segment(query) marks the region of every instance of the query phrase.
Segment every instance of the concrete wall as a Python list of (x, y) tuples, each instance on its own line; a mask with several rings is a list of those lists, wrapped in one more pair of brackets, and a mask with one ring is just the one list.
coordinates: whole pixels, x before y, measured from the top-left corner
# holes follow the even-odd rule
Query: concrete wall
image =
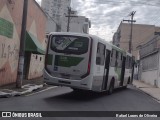
[(146, 83), (153, 85), (154, 85), (154, 80), (157, 80), (157, 75), (158, 71), (157, 70), (154, 70), (150, 71), (142, 72), (141, 76), (141, 80), (145, 82)]
[(30, 67), (29, 68), (28, 79), (33, 79), (39, 77), (41, 77), (43, 75), (44, 61), (45, 57), (44, 59), (44, 55), (32, 54), (31, 53)]
[[(36, 37), (38, 41), (36, 42), (39, 42), (44, 49), (46, 48), (45, 33), (46, 27), (47, 17), (40, 7), (35, 1), (36, 0), (29, 0), (28, 8), (27, 23), (27, 31), (29, 32)], [(31, 66), (29, 68), (28, 75), (28, 79), (31, 79), (36, 78), (42, 76), (43, 67), (41, 66), (44, 66), (44, 55), (35, 55), (35, 56), (31, 54), (30, 64)], [(38, 58), (36, 57), (37, 59), (33, 58), (36, 56), (38, 56)], [(41, 58), (43, 60), (38, 60)]]
[(157, 85), (160, 89), (160, 49), (158, 54), (159, 56), (158, 71), (157, 76), (158, 80), (157, 78), (158, 82), (157, 80)]
[(17, 74), (18, 63), (19, 55), (19, 51), (20, 39), (22, 20), (23, 4), (23, 0), (1, 0), (0, 3), (0, 86), (16, 82)]
[[(154, 55), (158, 55), (156, 56), (158, 57), (157, 62), (154, 58), (154, 56), (153, 59), (151, 62), (153, 62), (151, 63), (156, 62), (157, 67), (155, 69), (151, 70), (142, 71), (144, 70), (142, 69), (140, 69), (139, 73), (140, 71), (140, 79), (146, 83), (153, 85), (160, 88), (160, 52)], [(143, 63), (141, 60), (141, 64), (143, 67)], [(150, 54), (147, 58), (150, 57), (152, 57)], [(145, 57), (144, 59), (146, 59)], [(150, 64), (149, 62), (148, 64)]]

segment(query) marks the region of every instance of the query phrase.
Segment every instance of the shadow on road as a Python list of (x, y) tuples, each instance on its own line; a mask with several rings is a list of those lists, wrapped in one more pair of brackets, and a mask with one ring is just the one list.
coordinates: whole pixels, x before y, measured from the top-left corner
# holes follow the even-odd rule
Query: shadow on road
[(115, 89), (113, 94), (112, 95), (108, 95), (107, 92), (97, 93), (99, 92), (84, 91), (71, 91), (64, 93), (60, 94), (47, 98), (44, 99), (49, 102), (50, 101), (58, 100), (59, 101), (64, 100), (75, 101), (79, 102), (77, 101), (81, 102), (79, 101), (90, 101), (101, 98), (106, 97), (113, 96), (117, 94), (122, 94), (119, 92), (123, 92), (128, 90), (131, 88), (126, 88), (125, 90), (122, 88), (118, 88), (120, 89)]

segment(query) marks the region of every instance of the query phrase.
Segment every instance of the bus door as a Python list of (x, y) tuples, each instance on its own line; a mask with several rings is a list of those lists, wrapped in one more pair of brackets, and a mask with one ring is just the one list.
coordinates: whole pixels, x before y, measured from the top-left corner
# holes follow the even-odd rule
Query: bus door
[(133, 81), (134, 71), (135, 61), (135, 57), (133, 55), (131, 62), (132, 75), (131, 76), (131, 84)]
[(120, 85), (121, 86), (123, 86), (124, 79), (125, 71), (125, 65), (126, 57), (124, 56), (123, 55), (122, 64), (121, 77), (120, 82), (121, 80)]
[(111, 51), (106, 49), (106, 55), (105, 64), (104, 73), (104, 77), (103, 81), (102, 90), (107, 90), (107, 86), (109, 74), (109, 69), (110, 59), (110, 55)]

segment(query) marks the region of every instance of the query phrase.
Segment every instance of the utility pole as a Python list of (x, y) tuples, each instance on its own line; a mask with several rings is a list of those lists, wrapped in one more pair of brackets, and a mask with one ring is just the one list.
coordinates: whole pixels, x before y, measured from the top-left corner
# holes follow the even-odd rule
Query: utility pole
[(28, 0), (22, 0), (24, 1), (23, 6), (23, 16), (22, 21), (21, 36), (20, 43), (19, 58), (18, 69), (18, 73), (16, 82), (16, 86), (17, 88), (21, 88), (22, 87), (23, 73), (24, 61), (25, 47), (26, 32), (27, 17), (28, 5)]
[(68, 8), (68, 17), (67, 28), (67, 32), (69, 32), (70, 26), (70, 20), (71, 16), (70, 18), (71, 11), (71, 8), (69, 6)]
[(131, 22), (131, 30), (130, 34), (129, 47), (129, 53), (131, 53), (132, 49), (132, 35), (133, 27), (133, 23), (137, 21), (133, 20), (134, 16), (136, 12), (137, 11), (133, 11), (128, 15), (131, 16), (131, 20), (122, 20), (124, 21)]
[(71, 8), (72, 7), (68, 7), (68, 16), (65, 17), (68, 17), (67, 28), (67, 32), (71, 31), (70, 30), (70, 22), (72, 17), (79, 17), (77, 16), (71, 16), (71, 11), (72, 13)]

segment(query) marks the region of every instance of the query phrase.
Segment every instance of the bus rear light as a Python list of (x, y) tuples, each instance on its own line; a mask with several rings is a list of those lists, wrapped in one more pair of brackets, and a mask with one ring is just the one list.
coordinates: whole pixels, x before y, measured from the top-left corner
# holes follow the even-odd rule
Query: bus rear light
[(88, 68), (87, 73), (81, 76), (81, 78), (84, 78), (90, 74), (91, 64), (92, 51), (92, 43), (93, 41), (91, 37), (91, 43), (89, 56), (88, 64)]
[(90, 73), (90, 63), (88, 63), (88, 73)]

